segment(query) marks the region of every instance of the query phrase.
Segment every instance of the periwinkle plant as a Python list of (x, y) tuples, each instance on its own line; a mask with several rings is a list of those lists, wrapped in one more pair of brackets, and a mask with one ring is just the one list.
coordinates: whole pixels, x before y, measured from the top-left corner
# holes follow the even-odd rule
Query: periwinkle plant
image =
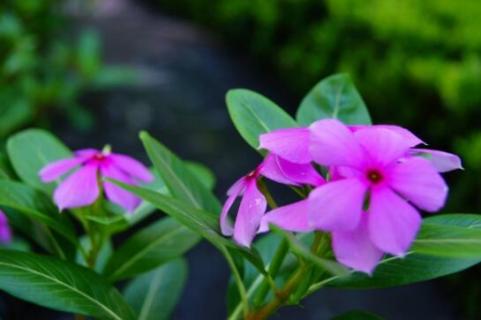
[[(7, 149), (13, 172), (4, 167), (0, 173), (0, 205), (5, 211), (15, 232), (14, 242), (23, 241), (22, 252), (11, 245), (0, 252), (0, 288), (20, 298), (51, 308), (102, 319), (168, 319), (183, 287), (187, 270), (182, 256), (203, 237), (222, 253), (233, 274), (227, 293), (229, 319), (266, 319), (284, 305), (298, 304), (305, 297), (325, 287), (350, 288), (376, 288), (397, 286), (432, 279), (461, 271), (481, 262), (481, 216), (476, 214), (443, 214), (422, 218), (421, 212), (437, 212), (443, 208), (449, 189), (440, 173), (461, 169), (461, 160), (452, 153), (417, 147), (425, 143), (409, 130), (395, 125), (372, 125), (366, 106), (347, 76), (341, 74), (326, 78), (313, 88), (302, 102), (295, 120), (267, 98), (248, 90), (238, 89), (227, 93), (227, 106), (233, 122), (242, 136), (263, 158), (258, 166), (237, 181), (229, 190), (223, 208), (212, 192), (214, 176), (203, 166), (182, 160), (146, 132), (139, 135), (154, 166), (151, 171), (129, 156), (112, 153), (109, 147), (101, 151), (89, 149), (72, 153), (54, 137), (44, 131), (28, 130), (9, 138)], [(126, 231), (154, 212), (155, 208), (168, 215), (135, 233), (114, 249), (111, 240), (114, 235)], [(300, 198), (279, 208), (276, 203), (280, 196), (271, 193), (265, 179), (284, 185)], [(118, 285), (121, 280), (128, 280), (125, 288)], [(231, 209), (240, 197), (238, 210)]]

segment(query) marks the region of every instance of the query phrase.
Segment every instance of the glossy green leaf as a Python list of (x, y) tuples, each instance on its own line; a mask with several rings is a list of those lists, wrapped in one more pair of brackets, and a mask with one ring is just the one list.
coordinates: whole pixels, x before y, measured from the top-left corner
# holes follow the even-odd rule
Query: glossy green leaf
[(124, 320), (135, 319), (133, 312), (116, 289), (95, 273), (87, 269), (71, 263), (56, 259), (27, 253), (4, 250), (0, 253), (0, 288), (14, 296), (33, 303), (53, 309), (96, 317), (102, 319)]
[(76, 243), (77, 241), (74, 228), (69, 222), (69, 220), (59, 212), (46, 195), (24, 184), (8, 180), (0, 180), (0, 206), (5, 206), (14, 209), (35, 220), (44, 223), (52, 229), (71, 241), (72, 243)]
[(124, 291), (124, 296), (127, 301), (133, 308), (137, 315), (137, 320), (163, 320), (170, 319), (171, 314), (180, 297), (186, 281), (188, 269), (185, 260), (181, 259), (177, 259), (167, 263), (153, 271), (138, 277), (130, 282)]
[(235, 89), (229, 91), (226, 96), (226, 102), (231, 119), (240, 134), (250, 146), (257, 149), (259, 145), (259, 136), (264, 133), (277, 129), (283, 128), (296, 127), (297, 123), (282, 109), (269, 99), (255, 92), (244, 89)]
[(120, 247), (115, 250), (103, 273), (112, 281), (127, 278), (153, 269), (172, 259), (179, 257), (192, 248), (200, 239), (198, 235), (192, 231), (171, 218), (167, 217), (141, 230), (125, 241)]
[(173, 197), (186, 202), (188, 204), (199, 209), (203, 209), (212, 212), (220, 212), (220, 205), (217, 199), (210, 190), (207, 189), (203, 183), (198, 180), (196, 175), (191, 172), (186, 164), (168, 149), (152, 137), (147, 132), (142, 132), (140, 136), (149, 157), (157, 171), (166, 185), (170, 193)]
[(301, 103), (296, 116), (299, 123), (306, 126), (318, 120), (326, 118), (336, 118), (347, 124), (371, 124), (371, 120), (367, 109), (360, 95), (356, 89), (350, 78), (347, 74), (337, 74), (328, 77), (322, 80), (314, 86), (304, 98)]
[(50, 192), (54, 189), (55, 184), (44, 184), (39, 177), (39, 171), (46, 165), (56, 160), (71, 157), (71, 152), (67, 147), (55, 137), (46, 131), (38, 129), (29, 129), (16, 134), (7, 140), (7, 152), (15, 171), (22, 181), (34, 188)]
[[(419, 237), (412, 249), (405, 258), (387, 257), (378, 265), (372, 276), (368, 276), (357, 272), (347, 277), (334, 277), (326, 279), (316, 286), (325, 285), (340, 287), (366, 288), (391, 287), (439, 278), (443, 276), (462, 271), (481, 262), (481, 255), (472, 255), (472, 251), (469, 252), (470, 257), (456, 258), (452, 257), (457, 246), (460, 251), (464, 250), (465, 245), (463, 242), (455, 244), (451, 241), (447, 241), (444, 234), (430, 232), (432, 225), (453, 227), (454, 229), (461, 228), (468, 230), (472, 230), (481, 231), (480, 215), (451, 214), (449, 215), (441, 215), (424, 219), (423, 225), (423, 229), (427, 228), (428, 232), (421, 231)], [(430, 254), (418, 253), (416, 248), (419, 244), (417, 242), (430, 240)], [(442, 254), (443, 248), (446, 250), (447, 254)], [(428, 248), (421, 245), (422, 250)], [(432, 250), (434, 242), (436, 249)]]

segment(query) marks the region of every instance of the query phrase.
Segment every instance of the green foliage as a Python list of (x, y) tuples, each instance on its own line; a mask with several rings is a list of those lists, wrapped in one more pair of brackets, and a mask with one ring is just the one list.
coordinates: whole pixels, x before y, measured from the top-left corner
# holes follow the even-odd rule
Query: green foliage
[(100, 43), (95, 33), (88, 31), (81, 33), (76, 40), (67, 40), (67, 30), (73, 33), (67, 21), (62, 15), (62, 0), (30, 1), (4, 0), (0, 5), (0, 138), (31, 123), (49, 123), (53, 111), (65, 114), (74, 125), (82, 129), (88, 129), (93, 121), (91, 114), (78, 104), (78, 97), (89, 89), (104, 88), (114, 85), (130, 83), (134, 78), (132, 71), (119, 67), (105, 67), (102, 62)]
[(138, 320), (165, 320), (170, 319), (170, 315), (176, 304), (177, 304), (186, 281), (187, 273), (187, 263), (182, 259), (178, 259), (168, 263), (149, 273), (142, 275), (128, 284), (124, 291), (125, 298), (136, 312)]
[(103, 319), (122, 320), (135, 319), (131, 309), (116, 289), (106, 282), (102, 277), (87, 269), (74, 264), (51, 258), (28, 253), (2, 250), (0, 257), (0, 287), (7, 292), (22, 299), (41, 305), (60, 310), (92, 316)]

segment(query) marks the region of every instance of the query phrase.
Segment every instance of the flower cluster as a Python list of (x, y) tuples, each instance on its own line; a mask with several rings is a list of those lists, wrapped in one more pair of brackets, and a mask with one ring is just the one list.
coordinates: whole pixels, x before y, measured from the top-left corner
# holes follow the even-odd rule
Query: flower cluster
[[(356, 270), (371, 273), (385, 253), (397, 256), (404, 256), (415, 238), (422, 222), (418, 209), (433, 213), (442, 208), (447, 197), (448, 187), (439, 173), (461, 168), (461, 161), (456, 155), (440, 151), (416, 148), (422, 141), (411, 132), (401, 127), (391, 125), (347, 126), (335, 119), (325, 119), (316, 122), (306, 128), (280, 129), (260, 136), (260, 147), (270, 152), (261, 165), (252, 173), (238, 181), (228, 192), (229, 197), (221, 214), (221, 230), (226, 235), (232, 234), (232, 229), (227, 222), (227, 213), (237, 195), (244, 194), (234, 225), (234, 239), (242, 245), (249, 246), (256, 233), (267, 231), (270, 223), (292, 232), (307, 232), (318, 230), (331, 233), (333, 250), (338, 261)], [(280, 183), (291, 185), (309, 185), (314, 187), (306, 199), (266, 212), (266, 200), (256, 187), (256, 180), (261, 175)], [(315, 164), (324, 168), (327, 173), (324, 179), (315, 168)]]
[(140, 203), (140, 199), (127, 191), (107, 181), (102, 181), (102, 178), (109, 178), (120, 181), (127, 184), (135, 185), (141, 182), (149, 182), (153, 180), (153, 176), (145, 166), (136, 160), (126, 155), (111, 153), (110, 148), (107, 148), (102, 151), (91, 149), (84, 149), (75, 152), (72, 158), (58, 160), (49, 164), (42, 169), (39, 174), (43, 182), (52, 182), (64, 175), (70, 173), (66, 179), (58, 185), (54, 193), (54, 200), (60, 210), (71, 208), (76, 208), (90, 205), (95, 202), (103, 191), (108, 199), (112, 202), (120, 206), (128, 212), (132, 212)]

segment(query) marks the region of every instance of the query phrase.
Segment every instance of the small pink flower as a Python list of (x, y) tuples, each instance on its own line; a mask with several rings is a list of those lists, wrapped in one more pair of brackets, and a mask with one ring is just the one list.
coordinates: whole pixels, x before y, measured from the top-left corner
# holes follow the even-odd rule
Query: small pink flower
[[(60, 210), (68, 208), (76, 208), (91, 205), (96, 201), (100, 194), (99, 184), (103, 177), (114, 179), (127, 184), (135, 185), (141, 182), (149, 182), (153, 180), (153, 176), (145, 166), (136, 160), (126, 155), (110, 153), (110, 150), (99, 151), (94, 149), (83, 149), (75, 152), (73, 158), (64, 159), (53, 162), (44, 167), (39, 174), (43, 182), (51, 182), (68, 173), (73, 171), (57, 188), (54, 193), (54, 200)], [(103, 188), (108, 199), (112, 202), (122, 207), (128, 212), (132, 212), (140, 203), (140, 199), (119, 187), (109, 182), (102, 182)]]
[[(416, 208), (431, 212), (438, 211), (444, 204), (449, 189), (437, 171), (447, 171), (460, 168), (461, 164), (458, 156), (434, 150), (412, 149), (422, 141), (407, 130), (396, 126), (364, 126), (348, 127), (336, 120), (330, 119), (316, 122), (307, 129), (297, 129), (298, 139), (307, 141), (308, 147), (304, 149), (303, 164), (310, 158), (317, 163), (330, 169), (331, 180), (312, 191), (307, 199), (269, 212), (261, 223), (261, 230), (266, 230), (269, 223), (273, 223), (287, 230), (302, 232), (321, 230), (332, 232), (333, 249), (338, 261), (357, 270), (370, 273), (385, 253), (403, 257), (415, 238), (421, 224), (421, 216)], [(268, 145), (270, 153), (282, 153), (285, 157), (298, 152), (299, 146), (292, 148), (282, 143), (282, 139)], [(271, 132), (269, 137), (261, 137), (261, 141), (276, 141), (275, 136), (277, 132)], [(290, 141), (297, 140), (290, 134)]]
[(11, 242), (12, 238), (12, 234), (8, 221), (8, 219), (4, 212), (0, 210), (0, 243), (5, 244), (7, 244)]
[[(227, 236), (233, 235), (235, 241), (240, 244), (248, 247), (259, 230), (260, 222), (267, 208), (267, 203), (265, 197), (259, 190), (257, 186), (258, 179), (262, 176), (280, 183), (297, 186), (304, 184), (316, 186), (323, 184), (324, 180), (315, 170), (311, 164), (297, 164), (273, 155), (268, 155), (260, 165), (252, 172), (238, 180), (227, 192), (228, 198), (225, 203), (220, 216), (220, 224), (222, 233)], [(228, 213), (234, 202), (238, 196), (242, 196), (238, 212), (233, 227), (228, 220)]]

